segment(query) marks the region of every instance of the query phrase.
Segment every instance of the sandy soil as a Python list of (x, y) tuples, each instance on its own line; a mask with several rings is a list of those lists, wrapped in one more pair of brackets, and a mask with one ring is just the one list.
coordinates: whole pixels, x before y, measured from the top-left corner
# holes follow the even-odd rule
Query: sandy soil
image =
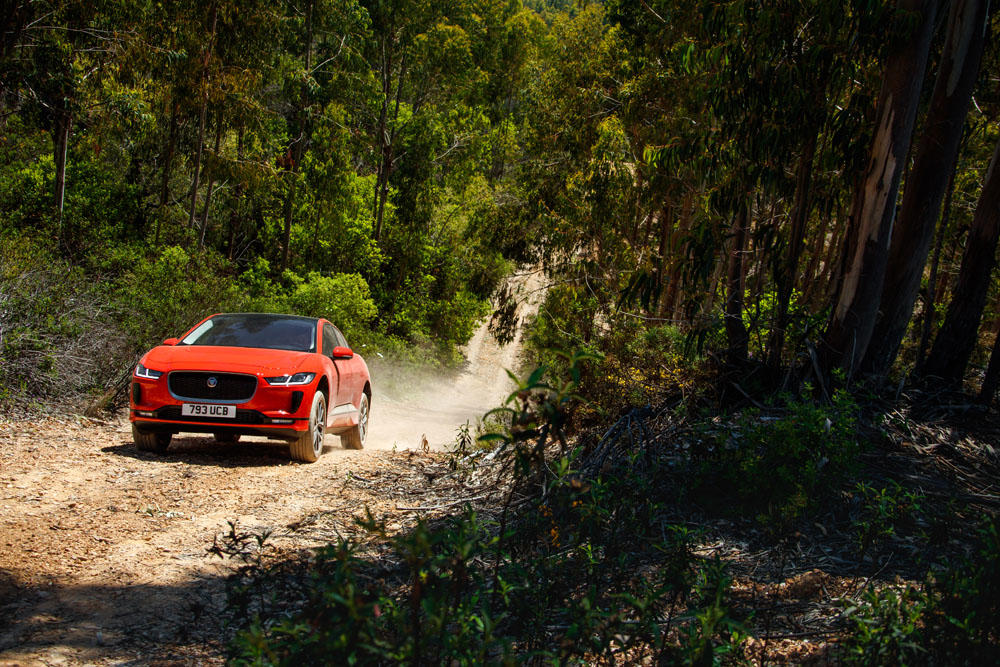
[[(412, 514), (413, 504), (399, 499), (420, 496), (421, 475), (412, 473), (422, 457), (424, 437), (430, 449), (446, 449), (462, 423), (475, 420), (505, 397), (511, 386), (503, 368), (516, 366), (518, 343), (499, 348), (483, 326), (468, 346), (466, 371), (448, 379), (427, 377), (395, 384), (396, 394), (379, 393), (377, 376), (370, 439), (364, 451), (343, 451), (337, 437), (328, 435), (325, 454), (314, 464), (290, 463), (286, 444), (252, 438), (235, 445), (221, 445), (206, 437), (178, 436), (163, 457), (136, 451), (125, 417), (103, 421), (74, 416), (47, 417), (32, 421), (0, 420), (0, 665), (119, 664), (212, 664), (222, 662), (220, 612), (225, 604), (225, 579), (232, 566), (207, 550), (233, 519), (244, 529), (274, 530), (276, 542), (297, 548), (319, 545), (316, 536), (295, 529), (305, 516), (336, 513), (343, 533), (352, 532), (352, 518), (367, 506), (379, 515)], [(523, 295), (533, 295), (538, 276), (527, 276), (521, 284)]]

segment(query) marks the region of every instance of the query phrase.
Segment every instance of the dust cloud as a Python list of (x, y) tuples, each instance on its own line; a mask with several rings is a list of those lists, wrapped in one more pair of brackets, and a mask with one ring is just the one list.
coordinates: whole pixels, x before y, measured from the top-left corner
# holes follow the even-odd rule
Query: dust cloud
[(445, 450), (453, 446), (461, 426), (469, 422), (473, 435), (478, 422), (486, 412), (503, 404), (515, 386), (505, 370), (517, 371), (521, 364), (522, 327), (526, 317), (535, 314), (543, 291), (541, 271), (535, 270), (512, 277), (511, 282), (521, 324), (513, 341), (502, 347), (488, 330), (488, 321), (483, 322), (463, 350), (467, 363), (461, 371), (430, 373), (398, 368), (388, 359), (370, 360), (374, 390), (369, 433), (365, 447), (372, 449), (421, 449), (424, 437), (430, 449)]

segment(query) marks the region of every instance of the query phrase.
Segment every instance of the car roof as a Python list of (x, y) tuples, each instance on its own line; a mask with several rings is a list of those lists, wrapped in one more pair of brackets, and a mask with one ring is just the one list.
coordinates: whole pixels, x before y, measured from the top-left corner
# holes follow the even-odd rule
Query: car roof
[(266, 316), (283, 319), (293, 319), (313, 322), (326, 321), (324, 318), (313, 317), (297, 315), (277, 313), (257, 312), (224, 312), (214, 314), (210, 317), (225, 316)]

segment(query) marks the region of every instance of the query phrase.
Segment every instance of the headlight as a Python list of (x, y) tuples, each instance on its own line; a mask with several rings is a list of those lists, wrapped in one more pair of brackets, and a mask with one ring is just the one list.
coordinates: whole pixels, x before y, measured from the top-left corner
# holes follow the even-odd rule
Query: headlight
[(315, 373), (300, 372), (293, 375), (285, 375), (273, 377), (265, 377), (264, 379), (268, 384), (278, 386), (286, 386), (305, 385), (310, 383), (315, 378)]
[(149, 369), (144, 366), (140, 362), (137, 366), (135, 370), (135, 376), (140, 378), (156, 380), (160, 378), (163, 374), (163, 372)]

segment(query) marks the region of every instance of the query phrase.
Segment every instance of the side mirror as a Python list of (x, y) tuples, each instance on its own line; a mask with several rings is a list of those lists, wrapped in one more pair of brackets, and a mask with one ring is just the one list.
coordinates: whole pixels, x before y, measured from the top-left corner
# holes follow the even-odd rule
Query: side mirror
[(342, 346), (336, 346), (332, 351), (331, 356), (334, 360), (341, 359), (349, 359), (353, 358), (354, 354), (352, 350), (348, 347)]
[(168, 338), (163, 341), (162, 345), (172, 346), (176, 345), (179, 343), (179, 339), (175, 338)]

